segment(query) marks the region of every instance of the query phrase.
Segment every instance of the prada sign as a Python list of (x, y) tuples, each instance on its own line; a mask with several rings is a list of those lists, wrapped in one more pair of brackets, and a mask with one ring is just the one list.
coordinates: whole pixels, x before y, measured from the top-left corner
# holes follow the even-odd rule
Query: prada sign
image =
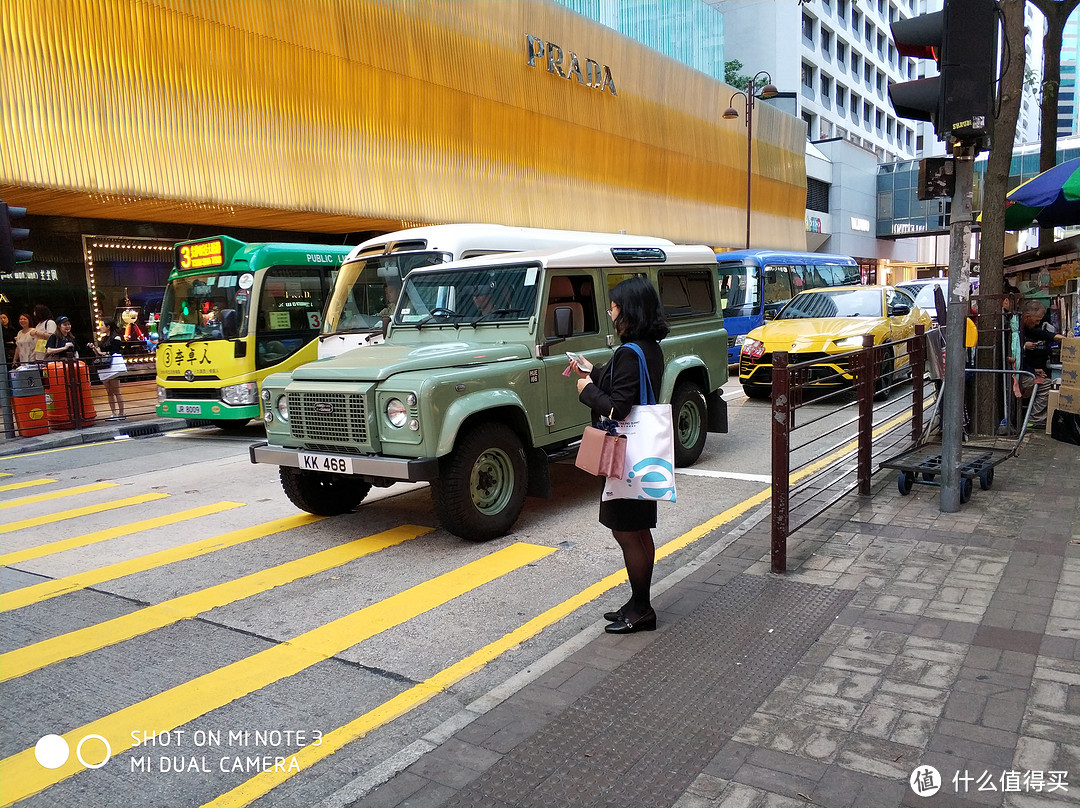
[(571, 51), (565, 53), (559, 45), (531, 35), (526, 35), (527, 51), (527, 65), (537, 67), (537, 59), (542, 59), (546, 56), (547, 71), (564, 79), (575, 79), (580, 84), (603, 92), (608, 91), (615, 97), (617, 93), (608, 65), (601, 65), (592, 59), (584, 59), (584, 73), (582, 63), (577, 54)]

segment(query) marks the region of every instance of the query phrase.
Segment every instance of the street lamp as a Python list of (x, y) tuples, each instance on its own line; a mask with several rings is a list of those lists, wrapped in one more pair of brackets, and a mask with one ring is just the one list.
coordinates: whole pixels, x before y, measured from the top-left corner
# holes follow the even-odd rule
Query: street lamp
[[(777, 87), (773, 85), (771, 75), (766, 71), (760, 71), (748, 80), (748, 88), (746, 92), (734, 92), (729, 101), (729, 107), (723, 114), (723, 119), (734, 119), (739, 117), (739, 112), (733, 105), (735, 98), (740, 95), (745, 101), (745, 122), (747, 129), (747, 177), (746, 200), (746, 248), (750, 249), (751, 227), (751, 193), (752, 171), (752, 118), (755, 98), (770, 99), (776, 97), (779, 93)], [(754, 89), (760, 77), (767, 80), (759, 93), (755, 93)]]

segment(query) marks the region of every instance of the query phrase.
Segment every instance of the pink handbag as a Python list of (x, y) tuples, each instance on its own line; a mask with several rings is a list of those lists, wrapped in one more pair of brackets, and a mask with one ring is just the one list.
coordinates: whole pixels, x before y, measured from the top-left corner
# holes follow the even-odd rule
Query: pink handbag
[(620, 435), (613, 435), (592, 425), (585, 428), (575, 461), (576, 466), (593, 475), (623, 479), (625, 462), (626, 438)]

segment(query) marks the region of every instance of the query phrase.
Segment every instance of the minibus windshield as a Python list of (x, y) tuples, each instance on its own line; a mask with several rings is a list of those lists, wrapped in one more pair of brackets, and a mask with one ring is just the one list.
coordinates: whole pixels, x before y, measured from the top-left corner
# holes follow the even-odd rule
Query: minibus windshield
[(160, 342), (228, 339), (246, 336), (248, 326), (248, 314), (253, 276), (249, 273), (215, 271), (202, 274), (189, 274), (171, 279), (164, 292), (159, 330)]
[(449, 252), (425, 251), (371, 256), (347, 262), (340, 267), (326, 313), (322, 330), (322, 334), (371, 331), (381, 329), (385, 318), (391, 317), (396, 307), (404, 277), (414, 268), (447, 262), (453, 259)]
[(760, 269), (757, 265), (731, 262), (719, 264), (720, 297), (725, 317), (749, 316), (760, 312), (760, 300), (759, 289)]

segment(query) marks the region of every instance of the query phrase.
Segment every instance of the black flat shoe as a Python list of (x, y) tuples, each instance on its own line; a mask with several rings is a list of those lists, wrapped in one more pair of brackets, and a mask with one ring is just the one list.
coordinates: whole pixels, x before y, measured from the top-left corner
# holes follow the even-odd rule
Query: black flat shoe
[(617, 609), (619, 610), (607, 612), (603, 615), (604, 619), (610, 622), (622, 622), (625, 606), (624, 606)]
[(637, 619), (632, 621), (624, 616), (619, 621), (614, 621), (609, 625), (605, 627), (605, 632), (613, 634), (625, 634), (634, 633), (640, 631), (652, 631), (656, 629), (657, 623), (656, 615), (654, 610), (650, 610)]

